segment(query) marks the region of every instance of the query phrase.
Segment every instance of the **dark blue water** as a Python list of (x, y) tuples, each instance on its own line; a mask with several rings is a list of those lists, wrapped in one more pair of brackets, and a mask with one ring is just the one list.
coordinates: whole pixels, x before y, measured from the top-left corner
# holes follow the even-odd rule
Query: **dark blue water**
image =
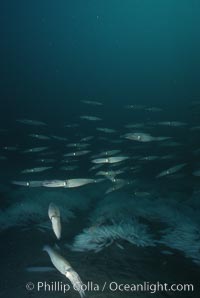
[[(199, 55), (200, 49), (200, 6), (198, 1), (146, 0), (108, 0), (12, 1), (2, 0), (0, 4), (0, 215), (1, 270), (0, 297), (64, 297), (64, 292), (37, 290), (37, 283), (44, 280), (48, 283), (61, 282), (71, 284), (43, 250), (44, 245), (49, 245), (58, 256), (63, 256), (80, 276), (84, 284), (92, 282), (100, 285), (100, 290), (87, 289), (86, 296), (91, 297), (151, 297), (150, 291), (112, 290), (108, 287), (113, 281), (118, 285), (144, 283), (192, 284), (193, 291), (156, 291), (157, 297), (199, 297), (200, 247), (200, 215), (199, 190), (200, 162), (199, 153), (200, 109)], [(60, 213), (62, 232), (61, 240), (56, 239), (48, 213), (51, 202), (55, 204)], [(79, 178), (92, 179), (92, 184), (73, 187), (64, 184)], [(45, 183), (56, 180), (63, 182), (63, 187), (46, 187)], [(70, 297), (78, 297), (78, 293), (72, 289), (66, 294)], [(40, 152), (25, 152), (40, 147), (48, 147)], [(126, 158), (123, 162), (110, 161), (117, 156)], [(29, 282), (33, 283), (35, 290), (26, 290)], [(46, 166), (50, 169), (37, 172), (37, 168)], [(103, 158), (98, 169), (95, 159)], [(83, 115), (101, 119), (82, 119)], [(36, 180), (40, 185), (32, 187)], [(118, 153), (108, 152), (119, 149)], [(43, 125), (33, 121), (43, 121)], [(128, 132), (134, 135), (127, 138)], [(102, 291), (105, 281), (107, 287)], [(83, 139), (92, 136), (88, 141)]]

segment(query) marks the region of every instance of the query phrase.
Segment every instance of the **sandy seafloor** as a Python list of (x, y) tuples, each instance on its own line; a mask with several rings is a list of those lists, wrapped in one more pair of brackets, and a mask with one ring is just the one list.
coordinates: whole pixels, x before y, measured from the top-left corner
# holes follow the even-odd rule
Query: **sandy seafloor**
[[(150, 297), (154, 296), (159, 297), (199, 297), (200, 267), (195, 264), (189, 259), (184, 257), (180, 252), (174, 251), (174, 255), (169, 255), (161, 254), (161, 250), (165, 250), (167, 248), (151, 247), (137, 247), (123, 242), (123, 250), (114, 244), (97, 253), (91, 252), (73, 252), (68, 249), (65, 244), (72, 241), (75, 235), (81, 232), (87, 221), (87, 212), (80, 212), (77, 216), (68, 223), (63, 225), (63, 239), (57, 243), (63, 256), (67, 259), (78, 273), (85, 284), (89, 282), (97, 283), (101, 287), (106, 280), (107, 284), (113, 281), (120, 283), (133, 284), (147, 282), (155, 283), (158, 281), (161, 283), (188, 283), (193, 283), (195, 291), (190, 293), (178, 292), (174, 293), (170, 292), (157, 293), (127, 292), (113, 292), (106, 288), (103, 293), (100, 291), (92, 291), (86, 292), (86, 297)], [(71, 291), (65, 294), (59, 292), (29, 291), (26, 290), (26, 285), (29, 281), (35, 284), (39, 281), (53, 282), (57, 281), (68, 283), (65, 277), (56, 271), (52, 272), (26, 272), (25, 268), (33, 266), (52, 266), (51, 262), (47, 254), (41, 250), (45, 244), (54, 245), (55, 241), (52, 231), (42, 232), (36, 229), (25, 230), (19, 227), (15, 227), (1, 233), (1, 252), (0, 281), (1, 285), (0, 297), (10, 298), (17, 297), (35, 297), (40, 298), (47, 297), (51, 298), (66, 297), (81, 297), (75, 291)]]

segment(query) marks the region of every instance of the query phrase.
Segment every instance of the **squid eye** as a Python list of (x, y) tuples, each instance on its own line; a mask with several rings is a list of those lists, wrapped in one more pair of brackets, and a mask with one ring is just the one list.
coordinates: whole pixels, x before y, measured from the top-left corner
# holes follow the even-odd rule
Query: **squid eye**
[(67, 269), (66, 267), (65, 271), (65, 275), (69, 275), (70, 271), (72, 271), (72, 270), (71, 266), (70, 268)]

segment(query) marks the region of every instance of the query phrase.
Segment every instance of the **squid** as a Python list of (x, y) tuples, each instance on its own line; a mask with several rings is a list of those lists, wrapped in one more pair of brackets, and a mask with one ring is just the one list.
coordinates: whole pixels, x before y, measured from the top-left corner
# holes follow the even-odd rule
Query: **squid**
[(74, 289), (79, 292), (79, 293), (81, 297), (82, 298), (86, 295), (85, 294), (83, 287), (83, 284), (78, 274), (71, 266), (69, 262), (54, 249), (47, 245), (45, 247), (44, 245), (43, 251), (46, 251), (48, 254), (50, 258), (52, 263), (59, 272), (64, 275), (69, 279), (72, 284)]

